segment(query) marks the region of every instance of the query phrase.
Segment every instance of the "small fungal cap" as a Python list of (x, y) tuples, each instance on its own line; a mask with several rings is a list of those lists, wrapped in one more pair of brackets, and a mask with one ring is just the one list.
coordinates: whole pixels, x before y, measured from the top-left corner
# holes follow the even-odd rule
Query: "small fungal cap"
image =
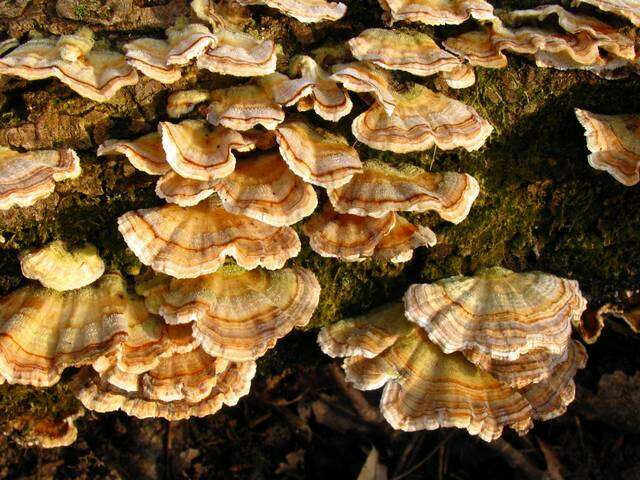
[(15, 440), (21, 447), (58, 448), (71, 445), (76, 441), (78, 432), (76, 425), (76, 420), (84, 414), (84, 409), (80, 407), (77, 411), (63, 418), (56, 418), (52, 416), (39, 417), (34, 413), (28, 413), (10, 422), (9, 425), (13, 430), (19, 430), (19, 435)]
[(241, 5), (266, 5), (279, 11), (304, 23), (314, 23), (326, 21), (335, 21), (340, 19), (346, 14), (347, 6), (340, 2), (332, 2), (325, 0), (236, 0)]
[(167, 101), (167, 113), (170, 118), (178, 118), (191, 112), (199, 104), (208, 101), (211, 95), (209, 91), (203, 90), (186, 90), (170, 94)]
[(426, 226), (417, 226), (413, 224), (400, 215), (396, 215), (394, 226), (381, 240), (376, 246), (373, 254), (373, 258), (387, 260), (393, 263), (400, 263), (409, 261), (413, 256), (413, 250), (419, 247), (431, 247), (437, 244), (436, 234)]
[(590, 165), (594, 168), (608, 172), (618, 181), (626, 186), (632, 186), (640, 183), (640, 115), (623, 114), (619, 115), (606, 115), (596, 114), (580, 109), (575, 109), (576, 117), (585, 129), (585, 135), (590, 153), (588, 160)]
[(307, 182), (326, 188), (336, 188), (349, 182), (353, 175), (362, 171), (362, 165), (357, 151), (349, 145), (345, 138), (322, 129), (316, 128), (301, 120), (293, 120), (281, 124), (276, 131), (276, 137), (282, 157), (293, 172)]
[(192, 0), (191, 7), (198, 19), (208, 22), (213, 27), (215, 31), (232, 26), (241, 29), (251, 22), (251, 16), (247, 9), (232, 0)]
[(307, 78), (290, 79), (288, 76), (278, 72), (257, 78), (257, 84), (267, 91), (275, 103), (285, 106), (291, 106), (297, 103), (303, 99), (313, 94), (313, 88), (315, 84), (311, 79)]
[(5, 210), (14, 206), (27, 207), (48, 196), (55, 190), (55, 182), (76, 178), (81, 174), (80, 160), (73, 149), (41, 150), (21, 153), (0, 147), (0, 210)]
[(287, 259), (294, 257), (299, 253), (301, 246), (296, 233), (289, 227), (274, 227), (244, 216), (228, 213), (216, 202), (209, 200), (192, 207), (184, 208), (170, 204), (159, 207), (128, 212), (118, 219), (119, 229), (129, 247), (143, 263), (157, 271), (179, 278), (193, 278), (214, 272), (222, 266), (227, 256), (232, 256), (241, 267), (251, 269), (261, 266), (270, 269), (282, 268)]
[(440, 48), (429, 35), (416, 31), (401, 31), (390, 29), (371, 28), (364, 31), (358, 36), (348, 41), (349, 46), (353, 54), (358, 60), (371, 62), (385, 69), (406, 71), (418, 76), (428, 76), (443, 71), (450, 71), (458, 67), (461, 62), (459, 58)]
[(192, 59), (201, 57), (207, 48), (214, 47), (217, 42), (216, 36), (212, 34), (206, 26), (199, 24), (190, 24), (183, 26), (177, 24), (166, 31), (170, 49), (165, 60), (167, 65), (187, 65)]
[(128, 63), (146, 76), (165, 84), (170, 84), (178, 81), (181, 77), (181, 72), (178, 65), (167, 65), (167, 59), (171, 51), (171, 46), (167, 41), (158, 39), (148, 38), (140, 38), (127, 43), (123, 47), (125, 51), (125, 55)]
[(291, 225), (310, 215), (315, 209), (318, 203), (317, 196), (312, 186), (306, 183), (289, 169), (278, 152), (266, 152), (242, 160), (237, 163), (235, 171), (228, 176), (219, 180), (216, 185), (215, 189), (225, 209), (232, 213), (246, 216), (277, 227)]
[(70, 250), (64, 242), (58, 240), (50, 243), (44, 247), (20, 255), (20, 261), (22, 273), (26, 278), (37, 280), (44, 286), (59, 291), (73, 290), (89, 285), (103, 275), (105, 269), (105, 265), (95, 246), (88, 244), (76, 249)]
[(350, 213), (355, 215), (381, 217), (392, 211), (407, 211), (424, 212), (430, 210), (436, 211), (442, 218), (454, 223), (458, 223), (465, 219), (479, 192), (478, 182), (470, 175), (451, 172), (439, 173), (428, 172), (417, 167), (404, 165), (398, 169), (377, 161), (364, 161), (363, 166), (363, 173), (355, 175), (349, 183), (341, 187), (328, 190), (329, 199), (336, 210), (341, 213)]
[(9, 38), (2, 41), (0, 41), (0, 55), (1, 55), (10, 50), (18, 46), (19, 44), (18, 40), (17, 40), (13, 38)]
[(458, 89), (468, 88), (474, 84), (476, 79), (474, 69), (468, 64), (461, 64), (460, 66), (450, 71), (444, 72), (440, 72), (440, 75), (447, 85), (451, 88)]
[(391, 84), (391, 76), (388, 72), (371, 63), (365, 62), (354, 62), (350, 63), (335, 65), (333, 69), (332, 79), (342, 84), (348, 90), (360, 93), (372, 93), (376, 99), (383, 107), (385, 111), (388, 115), (392, 115), (396, 106), (396, 101)]
[(99, 146), (97, 152), (97, 156), (123, 154), (135, 168), (151, 175), (162, 175), (170, 171), (171, 167), (167, 162), (165, 153), (163, 149), (161, 137), (158, 132), (153, 132), (133, 140), (125, 140), (109, 139)]
[(431, 284), (417, 284), (410, 287), (405, 296), (406, 315), (408, 319), (424, 329), (432, 341), (438, 345), (447, 353), (469, 350), (475, 350), (496, 360), (515, 361), (523, 354), (542, 349), (559, 356), (567, 349), (570, 338), (572, 322), (580, 317), (586, 306), (586, 302), (579, 289), (577, 282), (541, 272), (517, 273), (498, 267), (483, 270), (473, 277), (454, 276)]
[(215, 193), (215, 187), (217, 180), (202, 181), (190, 179), (182, 177), (175, 172), (171, 171), (160, 178), (156, 184), (155, 192), (161, 198), (166, 200), (167, 202), (176, 204), (182, 207), (186, 207), (195, 206)]
[[(507, 66), (508, 62), (507, 58), (501, 51), (495, 43), (494, 38), (494, 33), (488, 25), (480, 29), (467, 32), (455, 37), (446, 38), (443, 42), (443, 46), (451, 52), (463, 58), (472, 66), (479, 66), (487, 68), (503, 68)], [(523, 52), (532, 54), (536, 52), (537, 48), (532, 48), (523, 41), (523, 46), (519, 46), (518, 50)], [(505, 38), (500, 37), (502, 42)]]
[(270, 94), (258, 85), (241, 85), (211, 92), (209, 98), (211, 102), (207, 111), (207, 120), (214, 126), (221, 125), (233, 130), (245, 131), (260, 125), (269, 130), (275, 129), (284, 119), (285, 115), (281, 106), (274, 102)]
[(447, 0), (435, 2), (431, 0), (378, 0), (389, 17), (389, 23), (400, 21), (418, 22), (430, 25), (460, 24), (471, 18), (478, 20), (489, 20), (494, 17), (493, 6), (484, 0)]
[(62, 35), (58, 40), (57, 45), (59, 56), (64, 60), (68, 62), (75, 62), (86, 55), (93, 49), (94, 43), (93, 32), (87, 28), (82, 28), (75, 33), (70, 35)]
[(626, 18), (635, 26), (640, 26), (640, 7), (636, 0), (580, 0), (583, 2), (594, 6), (604, 11), (613, 13)]

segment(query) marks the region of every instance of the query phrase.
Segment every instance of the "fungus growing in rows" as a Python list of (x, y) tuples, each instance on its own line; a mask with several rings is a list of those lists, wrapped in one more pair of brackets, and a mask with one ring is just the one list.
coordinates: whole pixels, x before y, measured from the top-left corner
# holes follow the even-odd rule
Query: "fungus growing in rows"
[(389, 117), (383, 105), (377, 102), (353, 121), (352, 132), (358, 140), (374, 149), (403, 153), (427, 150), (435, 145), (444, 150), (462, 147), (469, 151), (476, 150), (483, 146), (493, 130), (491, 124), (482, 118), (477, 111), (461, 102), (435, 92), (419, 84), (414, 84), (410, 91), (394, 94), (396, 106), (393, 114)]
[(626, 186), (636, 185), (640, 180), (640, 137), (638, 133), (640, 125), (640, 116), (627, 114), (617, 115), (606, 115), (596, 114), (580, 109), (574, 109), (577, 118), (584, 128), (588, 148), (591, 153), (588, 157), (589, 164), (594, 168), (608, 172), (618, 181)]
[(360, 93), (372, 93), (376, 100), (381, 104), (388, 115), (392, 115), (396, 106), (396, 99), (393, 93), (395, 89), (391, 85), (391, 76), (388, 72), (371, 63), (365, 62), (354, 62), (350, 63), (334, 65), (331, 77), (334, 80), (341, 83), (348, 90)]
[(41, 150), (21, 153), (0, 146), (0, 210), (5, 210), (14, 206), (27, 207), (48, 196), (55, 190), (55, 182), (78, 177), (81, 173), (79, 158), (73, 149)]
[(405, 294), (406, 317), (424, 329), (431, 340), (447, 353), (472, 350), (478, 355), (497, 360), (514, 361), (524, 354), (543, 349), (554, 355), (561, 355), (566, 351), (570, 340), (572, 322), (578, 320), (586, 307), (586, 301), (581, 293), (577, 282), (539, 272), (515, 273), (500, 266), (483, 270), (473, 277), (454, 276), (429, 284), (413, 284)]
[(85, 287), (101, 277), (105, 270), (105, 265), (95, 246), (88, 244), (70, 251), (64, 242), (58, 240), (50, 243), (44, 247), (20, 254), (20, 262), (22, 274), (27, 278), (37, 280), (45, 287), (60, 291), (72, 290)]
[(266, 5), (279, 11), (304, 23), (314, 23), (326, 21), (336, 21), (343, 17), (346, 13), (347, 9), (346, 5), (340, 2), (332, 2), (324, 0), (237, 0), (237, 3), (244, 6), (251, 5)]
[(123, 154), (135, 168), (151, 175), (162, 175), (171, 171), (171, 167), (167, 162), (160, 134), (157, 132), (153, 132), (133, 140), (124, 140), (110, 139), (106, 141), (97, 148), (97, 156)]
[(388, 260), (394, 263), (400, 263), (409, 261), (413, 256), (413, 251), (419, 247), (431, 247), (436, 245), (437, 241), (435, 233), (427, 227), (415, 225), (396, 213), (395, 218), (395, 223), (391, 231), (384, 236), (381, 241), (377, 244), (373, 253), (373, 258)]
[(183, 177), (172, 171), (163, 176), (157, 181), (155, 191), (158, 196), (168, 202), (176, 204), (182, 207), (186, 207), (195, 206), (215, 193), (215, 187), (217, 179), (206, 181), (195, 180)]
[(274, 101), (270, 94), (258, 85), (247, 84), (213, 91), (208, 94), (208, 98), (211, 102), (207, 111), (207, 120), (214, 126), (221, 125), (233, 130), (245, 131), (260, 125), (271, 131), (284, 120), (285, 115), (281, 106)]
[(172, 280), (163, 284), (161, 288), (154, 288), (141, 292), (146, 298), (147, 306), (162, 315), (169, 324), (193, 323), (193, 335), (207, 353), (236, 361), (254, 360), (260, 357), (294, 328), (306, 326), (319, 302), (320, 287), (313, 273), (303, 268), (289, 268), (273, 271), (260, 270), (245, 271), (236, 267), (226, 266), (216, 273), (190, 280)]
[(471, 18), (478, 20), (489, 20), (494, 17), (493, 6), (485, 0), (447, 0), (435, 2), (431, 0), (378, 0), (385, 12), (385, 20), (390, 24), (399, 21), (418, 22), (430, 25), (460, 24)]
[(232, 213), (246, 216), (277, 227), (294, 224), (313, 213), (318, 203), (317, 196), (312, 186), (306, 183), (291, 171), (278, 152), (266, 152), (238, 161), (235, 171), (228, 176), (218, 180), (214, 188), (220, 198), (223, 208)]
[(68, 446), (74, 443), (77, 438), (78, 431), (76, 425), (76, 421), (79, 417), (83, 416), (85, 412), (83, 408), (79, 407), (77, 411), (60, 419), (51, 416), (39, 417), (34, 413), (28, 413), (10, 421), (9, 426), (10, 430), (17, 431), (18, 433), (14, 440), (22, 447), (56, 448)]
[(287, 259), (294, 257), (299, 253), (301, 246), (297, 234), (289, 227), (274, 227), (244, 216), (232, 214), (223, 209), (216, 201), (208, 200), (194, 207), (184, 208), (170, 204), (154, 208), (131, 211), (118, 218), (119, 229), (129, 247), (143, 263), (160, 272), (179, 278), (192, 278), (214, 272), (223, 265), (227, 256), (232, 256), (241, 267), (251, 269), (261, 266), (271, 269), (282, 268)]
[(594, 6), (604, 11), (613, 13), (626, 18), (635, 26), (640, 26), (640, 6), (636, 0), (580, 0), (580, 1)]
[(395, 168), (378, 161), (365, 161), (363, 165), (363, 173), (355, 175), (349, 183), (339, 188), (328, 190), (329, 199), (336, 210), (341, 213), (350, 213), (355, 215), (381, 217), (392, 211), (409, 211), (422, 212), (430, 210), (436, 211), (443, 219), (457, 224), (465, 219), (479, 192), (478, 182), (470, 175), (451, 172), (434, 173), (409, 165)]
[(292, 171), (307, 182), (327, 188), (336, 188), (349, 182), (353, 175), (362, 171), (362, 165), (357, 151), (349, 145), (344, 137), (331, 133), (323, 129), (315, 128), (302, 120), (292, 120), (281, 124), (276, 131), (276, 137), (282, 157)]

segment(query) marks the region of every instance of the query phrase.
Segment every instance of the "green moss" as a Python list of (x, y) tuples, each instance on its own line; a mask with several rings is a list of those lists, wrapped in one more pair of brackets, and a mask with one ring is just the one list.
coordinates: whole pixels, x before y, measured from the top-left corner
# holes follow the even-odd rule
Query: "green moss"
[(78, 410), (80, 405), (64, 383), (61, 383), (49, 388), (35, 389), (29, 386), (0, 384), (0, 414), (1, 422), (10, 421), (24, 415), (29, 414), (37, 418), (49, 418), (62, 419)]

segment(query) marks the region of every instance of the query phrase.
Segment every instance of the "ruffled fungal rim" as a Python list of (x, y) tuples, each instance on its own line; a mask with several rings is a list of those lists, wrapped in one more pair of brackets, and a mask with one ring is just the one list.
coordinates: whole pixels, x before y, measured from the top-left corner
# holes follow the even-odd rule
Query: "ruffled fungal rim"
[(306, 23), (316, 23), (326, 21), (335, 21), (340, 19), (346, 14), (347, 6), (340, 2), (332, 2), (325, 0), (236, 0), (241, 6), (258, 5), (266, 5), (279, 11), (288, 16), (292, 17), (301, 22)]
[(427, 0), (378, 0), (385, 13), (383, 17), (389, 24), (400, 21), (417, 22), (429, 25), (457, 25), (463, 23), (471, 18), (478, 20), (489, 20), (494, 17), (493, 6), (484, 0), (455, 0), (437, 3)]
[(108, 139), (100, 145), (97, 150), (97, 156), (114, 155), (120, 154), (125, 155), (128, 161), (137, 169), (151, 175), (163, 175), (171, 171), (171, 167), (167, 162), (160, 135), (158, 132), (152, 132), (136, 139), (130, 140)]

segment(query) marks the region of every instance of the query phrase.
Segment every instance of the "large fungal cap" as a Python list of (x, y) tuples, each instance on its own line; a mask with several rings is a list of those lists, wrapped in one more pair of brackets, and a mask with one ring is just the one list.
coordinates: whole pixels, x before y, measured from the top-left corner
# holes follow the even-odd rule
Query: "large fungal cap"
[(347, 9), (346, 5), (340, 2), (330, 2), (326, 0), (237, 0), (240, 5), (266, 5), (298, 20), (304, 23), (313, 23), (338, 20), (346, 14)]
[(171, 167), (167, 162), (165, 153), (162, 144), (161, 135), (157, 132), (153, 132), (133, 140), (127, 140), (109, 139), (99, 146), (97, 150), (97, 156), (123, 154), (135, 168), (151, 175), (162, 175), (170, 171)]
[(462, 147), (469, 151), (477, 150), (484, 145), (493, 128), (474, 108), (417, 84), (407, 92), (395, 94), (396, 106), (393, 114), (389, 117), (383, 105), (377, 102), (353, 121), (352, 126), (353, 134), (358, 140), (374, 149), (403, 153), (427, 150), (435, 145), (444, 150)]
[(15, 291), (0, 300), (0, 372), (9, 382), (42, 386), (55, 385), (65, 367), (87, 364), (115, 349), (127, 337), (127, 306), (126, 285), (120, 275), (108, 274), (91, 286), (63, 293), (34, 286), (28, 286)]
[(344, 363), (347, 379), (357, 388), (364, 390), (375, 389), (385, 386), (381, 401), (381, 410), (385, 418), (394, 428), (409, 431), (447, 427), (466, 428), (470, 433), (488, 441), (499, 438), (505, 425), (523, 432), (531, 427), (532, 410), (527, 401), (516, 391), (499, 382), (488, 374), (467, 362), (461, 354), (447, 355), (434, 345), (418, 327), (413, 327), (404, 319), (401, 306), (391, 304), (362, 317), (341, 321), (323, 329), (319, 336), (319, 343), (324, 352), (332, 356), (347, 356)]
[(295, 232), (289, 227), (274, 227), (246, 217), (229, 213), (213, 201), (205, 201), (194, 207), (184, 208), (169, 204), (159, 207), (128, 212), (118, 219), (119, 229), (129, 247), (143, 263), (150, 266), (155, 270), (179, 278), (192, 278), (214, 272), (224, 263), (226, 256), (232, 256), (241, 267), (251, 269), (261, 266), (271, 269), (281, 268), (288, 259), (297, 255), (300, 250), (300, 242)]
[(415, 31), (406, 32), (389, 29), (372, 28), (364, 31), (357, 37), (351, 39), (348, 43), (354, 56), (359, 60), (371, 62), (383, 68), (391, 70), (402, 70), (420, 76), (429, 76), (441, 71), (450, 71), (459, 66), (461, 62), (457, 57), (440, 48), (429, 35)]
[(283, 121), (285, 116), (282, 107), (274, 101), (267, 91), (256, 85), (242, 85), (214, 91), (209, 94), (210, 104), (207, 114), (207, 120), (215, 126), (221, 125), (234, 130), (246, 131), (260, 124), (270, 130), (274, 129)]
[(348, 261), (355, 261), (372, 256), (376, 247), (392, 229), (395, 223), (395, 214), (391, 212), (379, 218), (338, 213), (327, 203), (321, 213), (311, 218), (303, 227), (303, 231), (309, 238), (310, 247), (321, 256), (338, 258)]
[(215, 186), (218, 180), (201, 181), (182, 177), (175, 172), (171, 171), (160, 178), (156, 184), (155, 192), (161, 198), (167, 200), (167, 202), (174, 203), (182, 207), (187, 207), (194, 206), (208, 198), (215, 193)]
[(218, 41), (217, 45), (206, 50), (197, 60), (198, 68), (209, 70), (213, 72), (241, 77), (249, 77), (267, 75), (275, 72), (277, 59), (276, 52), (276, 44), (271, 40), (259, 40), (247, 33), (223, 29), (216, 34)]
[(168, 323), (183, 323), (193, 321), (193, 334), (207, 353), (236, 361), (250, 360), (258, 358), (275, 345), (277, 340), (289, 333), (293, 328), (307, 325), (319, 301), (320, 287), (313, 273), (303, 268), (288, 268), (274, 271), (258, 270), (246, 271), (233, 267), (225, 267), (216, 273), (190, 280), (173, 280), (165, 288), (150, 290), (146, 299), (148, 306), (158, 310)]
[(580, 109), (575, 109), (576, 117), (585, 129), (585, 136), (587, 140), (587, 147), (591, 153), (588, 158), (590, 165), (594, 168), (607, 171), (617, 180), (627, 186), (636, 185), (640, 180), (640, 126), (640, 115), (606, 115), (596, 114)]
[(543, 348), (552, 354), (559, 355), (565, 351), (569, 343), (572, 322), (578, 319), (586, 307), (586, 302), (579, 289), (577, 282), (539, 272), (517, 273), (498, 267), (482, 270), (474, 277), (455, 276), (430, 284), (417, 284), (410, 287), (405, 296), (405, 302), (407, 318), (422, 327), (433, 341), (447, 353), (468, 350), (475, 350), (496, 360), (517, 360), (521, 355)]
[(379, 161), (365, 161), (363, 165), (363, 173), (355, 175), (349, 183), (339, 188), (328, 190), (329, 199), (338, 212), (366, 216), (381, 217), (392, 211), (415, 211), (420, 212), (434, 210), (444, 219), (457, 224), (465, 219), (479, 192), (478, 182), (470, 175), (451, 172), (434, 173), (412, 166), (392, 167)]
[(199, 120), (186, 120), (178, 124), (167, 122), (160, 122), (159, 127), (167, 162), (176, 173), (183, 177), (195, 180), (206, 181), (227, 176), (235, 170), (236, 160), (231, 150), (243, 152), (251, 150), (255, 147), (252, 142), (245, 140), (241, 134), (221, 126), (211, 129), (205, 121)]
[(260, 154), (239, 161), (234, 172), (228, 176), (218, 181), (215, 187), (224, 208), (231, 213), (244, 215), (273, 226), (280, 226), (291, 225), (310, 215), (317, 207), (318, 199), (313, 187), (291, 172), (278, 152)]
[(604, 11), (611, 12), (626, 18), (636, 26), (640, 26), (640, 6), (636, 0), (580, 0), (583, 2), (595, 6)]
[(349, 182), (353, 175), (362, 171), (362, 164), (356, 150), (348, 144), (345, 138), (331, 133), (323, 129), (315, 128), (300, 119), (283, 123), (276, 129), (276, 137), (282, 157), (293, 172), (307, 182), (327, 188), (336, 188)]
[(430, 0), (378, 0), (386, 12), (391, 23), (398, 21), (420, 22), (429, 25), (460, 24), (472, 17), (478, 20), (489, 20), (494, 17), (493, 6), (484, 0), (440, 0), (436, 1)]
[(38, 280), (45, 287), (60, 291), (72, 290), (80, 288), (90, 284), (103, 275), (105, 269), (105, 265), (95, 246), (88, 244), (70, 251), (63, 241), (54, 241), (44, 247), (21, 255), (20, 262), (23, 275), (27, 278)]
[(171, 45), (162, 39), (140, 38), (127, 43), (123, 47), (125, 51), (127, 62), (132, 66), (148, 77), (165, 84), (170, 84), (178, 81), (181, 77), (181, 71), (178, 65), (167, 65), (167, 59), (171, 50)]
[(393, 227), (381, 240), (376, 246), (373, 254), (373, 258), (388, 260), (394, 263), (400, 263), (409, 261), (413, 256), (413, 250), (421, 246), (430, 247), (436, 245), (437, 241), (435, 233), (427, 227), (423, 226), (417, 226), (413, 224), (400, 215), (396, 215), (396, 220)]
[(360, 93), (364, 92), (373, 94), (378, 102), (384, 107), (385, 111), (388, 115), (392, 115), (396, 106), (396, 99), (393, 93), (394, 90), (391, 85), (391, 78), (389, 72), (382, 69), (371, 63), (365, 62), (354, 62), (350, 63), (334, 65), (333, 70), (332, 79), (343, 84), (346, 89)]
[(70, 149), (50, 150), (43, 150), (21, 153), (0, 147), (0, 210), (5, 210), (14, 206), (27, 207), (50, 195), (55, 190), (55, 182), (78, 177), (81, 172), (79, 159), (75, 151)]

